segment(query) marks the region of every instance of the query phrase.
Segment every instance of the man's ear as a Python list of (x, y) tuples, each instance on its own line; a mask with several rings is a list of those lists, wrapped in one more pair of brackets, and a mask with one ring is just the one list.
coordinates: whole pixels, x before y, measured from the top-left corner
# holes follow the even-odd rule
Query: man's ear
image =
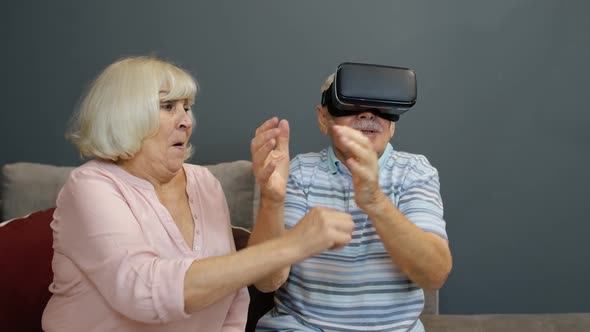
[(316, 108), (317, 115), (319, 128), (322, 134), (327, 135), (328, 133), (330, 119), (328, 114), (326, 108), (321, 106), (322, 105), (317, 105)]
[(396, 127), (396, 123), (392, 121), (390, 121), (389, 130), (389, 134), (390, 138), (388, 139), (391, 139), (394, 135)]

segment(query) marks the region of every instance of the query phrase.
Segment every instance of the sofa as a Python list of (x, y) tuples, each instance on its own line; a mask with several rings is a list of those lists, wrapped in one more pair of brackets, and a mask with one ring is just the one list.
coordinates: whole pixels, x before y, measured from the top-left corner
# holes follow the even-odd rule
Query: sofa
[[(3, 165), (0, 175), (1, 188), (0, 195), (0, 228), (0, 301), (0, 329), (4, 331), (41, 331), (41, 313), (50, 296), (48, 287), (51, 282), (52, 235), (49, 227), (57, 194), (73, 168), (42, 164), (21, 162)], [(590, 331), (590, 313), (540, 314), (440, 315), (439, 310), (438, 291), (425, 291), (425, 308), (421, 318), (428, 332), (449, 331)], [(236, 246), (240, 250), (246, 246), (258, 204), (259, 192), (251, 172), (251, 162), (243, 160), (206, 166), (220, 181), (228, 201)], [(249, 290), (251, 297), (246, 331), (253, 331), (257, 320), (273, 306), (272, 293), (263, 294), (250, 285)]]

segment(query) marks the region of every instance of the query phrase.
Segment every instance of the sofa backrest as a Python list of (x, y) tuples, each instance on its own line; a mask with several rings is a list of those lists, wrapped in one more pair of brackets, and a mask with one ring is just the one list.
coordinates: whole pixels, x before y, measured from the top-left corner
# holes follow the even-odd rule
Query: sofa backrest
[[(74, 167), (63, 167), (34, 163), (21, 162), (12, 164), (7, 164), (2, 167), (2, 186), (1, 190), (2, 210), (0, 221), (20, 217), (33, 212), (50, 208), (55, 206), (55, 202), (58, 194)], [(238, 161), (228, 162), (205, 166), (215, 175), (222, 185), (229, 207), (232, 225), (248, 229), (252, 228), (253, 205), (255, 182), (252, 174), (250, 161), (240, 160)]]
[(26, 215), (33, 212), (47, 209), (55, 206), (55, 202), (57, 194), (67, 179), (73, 167), (57, 167), (59, 166), (20, 162), (22, 163), (8, 164), (4, 165), (2, 169), (2, 185), (0, 198), (2, 199), (2, 220), (12, 219)]

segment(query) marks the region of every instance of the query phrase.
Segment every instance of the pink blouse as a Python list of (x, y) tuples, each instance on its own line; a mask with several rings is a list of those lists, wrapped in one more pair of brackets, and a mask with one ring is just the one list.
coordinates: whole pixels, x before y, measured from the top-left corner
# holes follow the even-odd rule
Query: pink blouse
[(152, 184), (130, 174), (112, 163), (94, 160), (75, 169), (59, 194), (52, 224), (54, 255), (52, 265), (55, 276), (49, 289), (53, 294), (44, 311), (42, 324), (45, 331), (234, 331), (244, 331), (249, 297), (245, 288), (190, 316), (184, 312), (184, 285), (185, 273), (194, 260), (228, 254), (235, 251), (230, 225), (229, 212), (222, 188), (216, 178), (204, 167), (186, 164), (184, 168), (187, 178), (187, 193), (195, 224), (193, 249), (187, 245), (168, 211), (159, 201)]

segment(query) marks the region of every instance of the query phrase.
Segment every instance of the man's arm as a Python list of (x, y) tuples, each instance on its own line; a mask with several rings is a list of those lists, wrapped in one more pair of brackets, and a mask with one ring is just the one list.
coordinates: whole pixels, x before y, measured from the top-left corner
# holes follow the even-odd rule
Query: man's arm
[(452, 266), (452, 259), (447, 241), (434, 233), (423, 231), (413, 223), (395, 207), (393, 203), (379, 189), (379, 198), (376, 203), (364, 206), (363, 209), (368, 215), (376, 229), (386, 249), (398, 267), (414, 282), (424, 289), (440, 289), (447, 278)]
[(341, 126), (334, 126), (332, 130), (336, 133), (336, 142), (350, 157), (344, 162), (352, 173), (355, 193), (355, 201), (360, 208), (367, 213), (374, 225), (388, 253), (394, 262), (410, 279), (421, 287), (427, 289), (438, 289), (445, 283), (452, 266), (452, 260), (450, 251), (447, 241), (436, 234), (424, 231), (415, 225), (402, 213), (395, 206), (381, 190), (378, 181), (378, 167), (377, 156), (372, 148), (369, 140), (360, 132), (350, 128)]
[[(285, 231), (284, 222), (284, 209), (287, 181), (289, 173), (289, 126), (286, 120), (279, 121), (275, 116), (265, 122), (256, 130), (256, 134), (251, 143), (252, 165), (253, 171), (260, 189), (260, 202), (256, 221), (248, 243), (249, 247), (278, 237), (283, 235)], [(290, 271), (290, 265), (281, 269), (276, 270), (254, 284), (262, 292), (270, 292), (279, 288), (286, 280)]]
[[(248, 242), (248, 246), (256, 245), (283, 235), (285, 231), (284, 222), (284, 204), (278, 203), (262, 199), (262, 194), (258, 212), (257, 219)], [(255, 283), (256, 288), (263, 292), (272, 292), (279, 288), (286, 280), (290, 272), (290, 265), (274, 271)]]

